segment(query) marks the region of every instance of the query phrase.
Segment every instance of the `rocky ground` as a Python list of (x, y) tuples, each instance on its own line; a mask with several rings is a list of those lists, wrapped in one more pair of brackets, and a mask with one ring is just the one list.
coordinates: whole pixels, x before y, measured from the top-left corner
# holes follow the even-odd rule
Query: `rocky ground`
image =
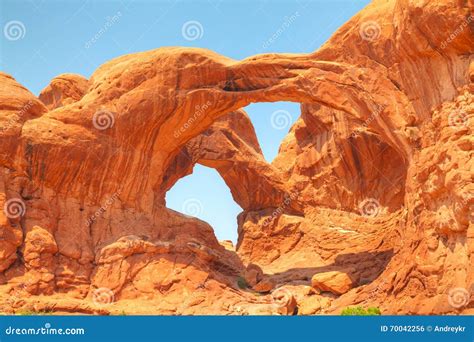
[[(6, 73), (0, 73), (0, 207), (0, 311), (5, 313), (106, 314), (219, 314), (228, 315), (279, 314), (286, 315), (339, 314), (346, 306), (379, 307), (383, 314), (474, 314), (473, 142), (474, 108), (474, 5), (472, 1), (375, 1), (370, 4), (341, 28), (317, 51), (310, 54), (266, 54), (235, 61), (204, 49), (165, 48), (119, 57), (99, 67), (89, 79), (71, 73), (58, 76), (36, 97)], [(165, 194), (181, 178), (191, 173), (196, 163), (217, 169), (243, 211), (238, 217), (239, 239), (237, 246), (217, 240), (209, 224), (166, 208)], [(301, 103), (301, 115), (285, 138), (276, 159), (270, 165), (264, 159), (251, 122), (242, 108), (252, 102), (292, 101)]]

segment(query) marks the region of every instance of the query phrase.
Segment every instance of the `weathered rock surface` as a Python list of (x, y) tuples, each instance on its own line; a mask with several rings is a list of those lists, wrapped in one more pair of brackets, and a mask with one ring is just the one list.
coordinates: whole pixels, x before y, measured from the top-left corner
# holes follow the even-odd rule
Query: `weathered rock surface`
[(351, 273), (353, 273), (353, 270), (340, 270), (336, 271), (330, 271), (316, 274), (312, 277), (311, 282), (312, 286), (316, 289), (322, 292), (327, 291), (331, 292), (337, 295), (343, 294), (347, 292), (356, 284), (357, 284), (357, 280), (351, 278)]
[[(375, 1), (338, 30), (322, 48), (308, 55), (266, 54), (235, 61), (204, 49), (166, 48), (120, 57), (100, 66), (88, 80), (76, 75), (61, 75), (42, 91), (39, 99), (6, 74), (0, 72), (0, 206), (0, 311), (15, 312), (24, 308), (62, 313), (229, 314), (302, 314), (339, 313), (343, 307), (355, 304), (380, 307), (383, 313), (428, 314), (473, 313), (472, 286), (474, 282), (473, 175), (473, 82), (474, 48), (473, 7), (472, 1), (390, 1)], [(166, 208), (165, 194), (178, 180), (191, 172), (196, 162), (217, 169), (243, 211), (239, 216), (239, 240), (235, 250), (218, 242), (209, 224)], [(301, 102), (301, 115), (282, 143), (279, 154), (271, 164), (265, 162), (250, 120), (241, 108), (251, 103), (279, 100)]]
[(42, 90), (39, 96), (39, 98), (46, 106), (50, 110), (58, 108), (75, 102), (81, 99), (87, 91), (89, 84), (88, 80), (83, 77), (84, 76), (73, 74), (63, 74), (54, 78), (47, 87)]

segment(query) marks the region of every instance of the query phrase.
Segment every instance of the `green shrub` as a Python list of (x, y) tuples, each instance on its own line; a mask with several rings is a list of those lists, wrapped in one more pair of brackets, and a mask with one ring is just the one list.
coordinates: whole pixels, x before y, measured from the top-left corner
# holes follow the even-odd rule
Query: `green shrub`
[(367, 315), (381, 315), (381, 312), (379, 308), (377, 307), (369, 307), (367, 310)]
[(342, 310), (341, 315), (348, 315), (346, 316), (355, 315), (367, 316), (376, 315), (381, 315), (381, 312), (379, 308), (375, 307), (370, 307), (366, 309), (360, 306), (356, 306), (358, 307), (348, 307)]
[(129, 315), (124, 311), (126, 310), (122, 310), (120, 311), (115, 311), (110, 313), (110, 315), (119, 316), (125, 316)]
[(241, 289), (248, 289), (249, 286), (248, 285), (246, 279), (241, 276), (240, 275), (237, 279), (237, 286)]

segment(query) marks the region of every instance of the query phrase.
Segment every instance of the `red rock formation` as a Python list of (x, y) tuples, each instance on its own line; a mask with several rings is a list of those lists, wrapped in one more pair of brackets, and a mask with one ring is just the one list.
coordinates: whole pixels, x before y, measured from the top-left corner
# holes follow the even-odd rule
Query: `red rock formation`
[[(240, 111), (232, 112), (219, 119), (207, 130), (202, 134), (190, 140), (176, 156), (167, 170), (161, 192), (166, 193), (178, 179), (192, 173), (193, 166), (197, 163), (216, 169), (230, 188), (235, 201), (245, 210), (256, 210), (271, 207), (276, 207), (283, 202), (288, 190), (279, 172), (265, 161), (250, 120), (244, 112)], [(302, 206), (293, 200), (288, 209), (302, 212)], [(256, 184), (258, 184), (258, 191), (254, 192)]]
[[(166, 48), (120, 57), (99, 67), (89, 81), (77, 76), (60, 76), (39, 95), (44, 104), (6, 74), (0, 74), (0, 205), (6, 209), (0, 215), (3, 238), (0, 242), (0, 309), (9, 313), (23, 307), (60, 312), (104, 313), (117, 312), (181, 314), (252, 314), (337, 313), (347, 305), (379, 306), (384, 313), (472, 313), (473, 253), (472, 197), (473, 53), (473, 3), (454, 1), (409, 2), (401, 1), (375, 1), (340, 28), (320, 50), (308, 55), (265, 54), (237, 62), (203, 49)], [(243, 211), (239, 216), (239, 240), (236, 252), (219, 244), (208, 224), (165, 208), (165, 194), (177, 180), (191, 172), (196, 162), (217, 169)], [(302, 114), (282, 144), (278, 157), (271, 165), (264, 161), (252, 125), (241, 108), (250, 103), (281, 100), (301, 102)]]
[(63, 74), (54, 78), (46, 88), (41, 91), (39, 98), (47, 107), (50, 110), (78, 101), (84, 96), (87, 91), (89, 84), (87, 79), (79, 75), (73, 74)]

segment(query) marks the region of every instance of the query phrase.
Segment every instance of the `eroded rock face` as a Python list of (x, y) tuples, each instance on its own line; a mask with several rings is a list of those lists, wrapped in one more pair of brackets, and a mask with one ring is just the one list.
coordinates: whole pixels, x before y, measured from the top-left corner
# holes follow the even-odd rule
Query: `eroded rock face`
[(311, 282), (313, 287), (321, 292), (326, 291), (331, 292), (337, 295), (343, 294), (349, 291), (358, 280), (351, 278), (351, 274), (355, 271), (351, 269), (344, 269), (337, 271), (330, 271), (322, 273), (318, 273), (313, 276)]
[(73, 74), (63, 74), (54, 78), (47, 87), (42, 90), (39, 96), (39, 98), (46, 106), (49, 110), (52, 110), (75, 102), (81, 99), (87, 91), (89, 84), (88, 80), (83, 77), (84, 76)]
[[(473, 113), (472, 74), (474, 40), (471, 3), (454, 1), (375, 1), (336, 32), (320, 50), (308, 55), (263, 54), (238, 62), (202, 49), (166, 48), (120, 57), (99, 67), (89, 81), (79, 76), (61, 75), (42, 91), (39, 100), (7, 74), (0, 73), (0, 205), (7, 209), (0, 213), (1, 238), (0, 243), (0, 310), (12, 313), (20, 307), (64, 313), (74, 312), (107, 314), (117, 312), (179, 314), (306, 314), (335, 313), (352, 304), (381, 307), (383, 313), (472, 313), (470, 296), (473, 273), (472, 176)], [(235, 251), (218, 243), (209, 224), (167, 209), (164, 195), (178, 180), (191, 172), (196, 162), (217, 169), (243, 211), (239, 216), (239, 241)], [(284, 140), (277, 158), (270, 165), (264, 161), (252, 124), (241, 108), (253, 102), (281, 100), (301, 102), (301, 115)]]

